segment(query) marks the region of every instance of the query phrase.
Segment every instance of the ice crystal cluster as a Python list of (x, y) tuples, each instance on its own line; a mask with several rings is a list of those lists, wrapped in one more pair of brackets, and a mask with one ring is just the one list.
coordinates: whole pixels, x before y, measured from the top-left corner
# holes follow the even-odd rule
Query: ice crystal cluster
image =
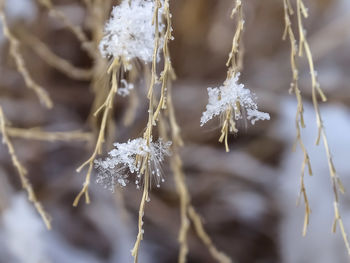
[(209, 101), (206, 107), (206, 111), (202, 113), (201, 122), (201, 126), (202, 126), (214, 117), (224, 113), (232, 107), (234, 114), (234, 119), (238, 120), (243, 118), (242, 111), (246, 112), (246, 118), (254, 125), (256, 121), (261, 120), (269, 120), (270, 118), (269, 114), (259, 111), (254, 96), (249, 89), (244, 88), (243, 84), (238, 83), (238, 80), (240, 73), (238, 73), (233, 76), (225, 81), (223, 86), (216, 88), (208, 88)]
[(129, 95), (131, 90), (134, 88), (134, 84), (126, 82), (128, 81), (124, 79), (123, 79), (121, 81), (121, 87), (118, 88), (117, 93), (123, 97), (125, 97)]
[(165, 181), (161, 173), (161, 164), (164, 160), (166, 156), (170, 155), (169, 149), (171, 145), (171, 142), (165, 142), (161, 139), (155, 142), (151, 141), (148, 145), (146, 139), (142, 138), (139, 138), (130, 140), (126, 143), (114, 143), (115, 149), (110, 151), (107, 158), (95, 160), (95, 167), (98, 171), (97, 182), (112, 192), (117, 185), (124, 187), (128, 182), (129, 173), (136, 175), (135, 183), (138, 189), (142, 180), (141, 167), (143, 159), (147, 158), (146, 166), (151, 176), (152, 180), (156, 183), (157, 187), (160, 187), (160, 183)]
[[(155, 27), (152, 23), (156, 1), (146, 0), (123, 0), (119, 5), (114, 7), (112, 11), (110, 20), (106, 23), (104, 31), (105, 35), (101, 41), (99, 46), (102, 56), (106, 57), (121, 58), (126, 61), (130, 61), (135, 58), (141, 59), (145, 63), (152, 61), (155, 38)], [(163, 30), (165, 26), (160, 15), (158, 21), (159, 33)], [(159, 14), (162, 13), (160, 8)]]

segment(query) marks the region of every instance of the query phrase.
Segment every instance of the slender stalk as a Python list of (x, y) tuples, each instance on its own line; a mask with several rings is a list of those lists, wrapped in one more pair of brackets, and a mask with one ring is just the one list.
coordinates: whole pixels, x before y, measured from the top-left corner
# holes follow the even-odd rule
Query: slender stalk
[(7, 122), (1, 106), (0, 107), (0, 131), (2, 135), (2, 142), (7, 146), (9, 154), (11, 157), (12, 162), (19, 175), (19, 176), (23, 189), (27, 192), (28, 200), (33, 203), (34, 206), (38, 213), (39, 213), (47, 228), (47, 229), (51, 229), (51, 218), (44, 209), (41, 203), (37, 198), (33, 188), (27, 176), (27, 171), (23, 165), (22, 165), (17, 156), (13, 145), (9, 137), (6, 122)]

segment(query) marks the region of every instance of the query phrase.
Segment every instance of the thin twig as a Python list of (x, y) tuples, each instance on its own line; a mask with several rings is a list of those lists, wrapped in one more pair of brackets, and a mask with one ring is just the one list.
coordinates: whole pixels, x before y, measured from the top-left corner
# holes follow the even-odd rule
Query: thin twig
[(88, 190), (90, 183), (91, 174), (95, 159), (97, 155), (101, 153), (102, 148), (105, 138), (105, 132), (107, 125), (107, 120), (109, 115), (112, 111), (114, 99), (117, 92), (118, 86), (117, 78), (116, 74), (119, 69), (120, 65), (116, 64), (118, 65), (112, 69), (112, 86), (105, 101), (101, 106), (95, 113), (96, 116), (101, 110), (103, 112), (102, 119), (100, 126), (99, 132), (96, 143), (95, 148), (92, 154), (89, 159), (80, 166), (77, 170), (79, 173), (84, 167), (88, 165), (88, 169), (82, 189), (76, 197), (73, 203), (73, 206), (77, 206), (82, 195), (85, 195), (85, 200), (88, 205), (90, 203), (90, 199)]
[(52, 142), (57, 141), (90, 141), (92, 138), (92, 134), (87, 132), (76, 131), (58, 132), (52, 132), (44, 131), (39, 128), (33, 128), (25, 129), (21, 128), (7, 127), (7, 132), (10, 137), (25, 139), (31, 140), (48, 141)]
[[(149, 146), (152, 139), (152, 133), (153, 125), (156, 125), (156, 121), (154, 118), (154, 111), (153, 107), (154, 99), (154, 87), (157, 81), (157, 75), (156, 71), (157, 61), (157, 57), (159, 45), (159, 24), (158, 20), (159, 16), (160, 0), (155, 0), (155, 5), (153, 17), (153, 23), (155, 30), (155, 35), (152, 64), (151, 78), (147, 97), (149, 101), (148, 120), (144, 134), (144, 138)], [(138, 234), (133, 248), (131, 253), (134, 258), (134, 263), (138, 263), (138, 257), (141, 240), (142, 240), (144, 231), (142, 227), (143, 222), (143, 218), (145, 206), (145, 202), (148, 197), (148, 192), (150, 185), (149, 181), (150, 177), (148, 163), (147, 158), (143, 158), (140, 173), (144, 175), (143, 195), (141, 201), (139, 210), (138, 229)]]
[(304, 156), (303, 161), (301, 166), (300, 187), (300, 191), (298, 199), (298, 204), (301, 197), (303, 197), (305, 208), (304, 223), (302, 235), (305, 236), (307, 232), (311, 211), (305, 186), (304, 181), (304, 176), (306, 165), (308, 168), (309, 175), (312, 175), (312, 170), (309, 155), (303, 141), (301, 137), (301, 128), (305, 128), (304, 117), (303, 115), (304, 111), (303, 102), (301, 92), (299, 88), (299, 73), (297, 63), (296, 61), (298, 52), (298, 48), (296, 43), (296, 39), (293, 31), (291, 21), (289, 16), (293, 14), (293, 10), (289, 1), (289, 0), (284, 0), (284, 10), (285, 28), (283, 36), (284, 41), (288, 36), (290, 43), (291, 50), (290, 55), (290, 60), (292, 72), (293, 79), (291, 85), (290, 92), (294, 93), (296, 97), (298, 105), (295, 119), (296, 133), (296, 142), (293, 148), (295, 150), (297, 142), (299, 144)]
[[(311, 78), (312, 100), (316, 116), (316, 121), (318, 129), (316, 140), (316, 145), (319, 145), (320, 139), (322, 138), (327, 157), (334, 198), (334, 211), (335, 217), (333, 227), (334, 233), (336, 228), (336, 223), (339, 223), (341, 233), (348, 253), (350, 256), (350, 247), (348, 239), (339, 210), (339, 201), (338, 192), (344, 193), (344, 188), (339, 177), (337, 176), (335, 167), (333, 161), (323, 123), (319, 106), (318, 95), (324, 103), (327, 99), (322, 90), (318, 82), (310, 47), (306, 38), (306, 32), (303, 25), (303, 19), (308, 17), (307, 9), (304, 4), (303, 0), (296, 0), (296, 11), (298, 24), (299, 40), (299, 49), (298, 55), (302, 57), (305, 52), (309, 67)], [(303, 232), (304, 236), (306, 233), (306, 229), (309, 219), (310, 210), (304, 184), (304, 170), (306, 165), (308, 165), (310, 174), (312, 174), (310, 162), (307, 152), (304, 145), (301, 140), (300, 128), (305, 126), (303, 118), (303, 108), (300, 90), (298, 88), (298, 73), (295, 60), (297, 51), (296, 42), (291, 26), (289, 14), (293, 14), (293, 10), (289, 0), (284, 0), (285, 26), (284, 39), (288, 33), (291, 44), (291, 63), (293, 71), (293, 77), (292, 88), (294, 91), (298, 102), (298, 106), (296, 119), (297, 135), (297, 140), (299, 143), (304, 154), (304, 159), (302, 164), (301, 187), (300, 193), (304, 196), (305, 208), (305, 216)]]
[(49, 13), (55, 18), (59, 20), (64, 24), (66, 28), (72, 32), (81, 43), (82, 48), (89, 54), (91, 58), (95, 58), (98, 54), (96, 49), (91, 42), (90, 42), (88, 38), (81, 27), (77, 25), (74, 25), (64, 13), (58, 9), (54, 7), (54, 6), (51, 0), (37, 0), (41, 5), (48, 9)]
[(27, 171), (23, 165), (19, 161), (17, 156), (13, 145), (10, 139), (9, 140), (8, 129), (6, 123), (7, 122), (1, 106), (0, 107), (0, 131), (2, 135), (2, 142), (7, 146), (9, 154), (11, 157), (12, 162), (18, 173), (23, 188), (27, 193), (28, 198), (30, 202), (32, 202), (37, 211), (40, 215), (48, 229), (51, 229), (51, 219), (44, 209), (42, 205), (38, 200), (35, 193), (33, 188), (27, 176)]
[(90, 80), (92, 77), (92, 69), (84, 69), (76, 67), (72, 63), (65, 59), (57, 55), (51, 51), (49, 47), (43, 42), (37, 38), (23, 31), (22, 34), (24, 42), (28, 44), (30, 48), (32, 48), (39, 57), (49, 65), (54, 68), (73, 79), (80, 80)]
[(14, 60), (18, 71), (24, 79), (26, 86), (34, 91), (43, 105), (48, 108), (52, 108), (53, 104), (46, 90), (45, 90), (39, 85), (34, 81), (26, 67), (24, 59), (20, 52), (19, 44), (19, 40), (12, 34), (9, 28), (4, 10), (4, 0), (0, 0), (0, 19), (2, 23), (2, 27), (4, 35), (8, 40), (10, 47), (10, 54)]
[(205, 231), (200, 217), (192, 206), (189, 206), (188, 211), (189, 216), (191, 219), (194, 225), (197, 234), (205, 245), (208, 247), (210, 253), (214, 259), (221, 263), (230, 263), (232, 262), (230, 258), (222, 252), (221, 252), (214, 246), (213, 242), (209, 236)]
[[(236, 29), (232, 41), (232, 46), (226, 65), (228, 68), (226, 80), (230, 79), (236, 75), (243, 67), (243, 54), (244, 50), (242, 44), (242, 35), (244, 28), (244, 23), (242, 0), (235, 0), (235, 5), (231, 13), (231, 19), (236, 18)], [(234, 133), (238, 132), (236, 127), (236, 123), (234, 118), (236, 111), (231, 105), (227, 107), (223, 120), (224, 119), (221, 129), (221, 134), (219, 138), (220, 143), (225, 142), (225, 151), (229, 153), (228, 138), (229, 133)], [(240, 109), (240, 105), (238, 101), (236, 103), (237, 109)], [(240, 114), (239, 112), (236, 113)]]

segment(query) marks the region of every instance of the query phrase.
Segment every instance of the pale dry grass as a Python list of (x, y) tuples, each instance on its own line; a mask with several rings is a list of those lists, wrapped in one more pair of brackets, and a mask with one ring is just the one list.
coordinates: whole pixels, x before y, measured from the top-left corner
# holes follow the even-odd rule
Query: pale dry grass
[(321, 88), (317, 78), (317, 74), (312, 56), (310, 47), (306, 37), (306, 31), (303, 24), (303, 18), (308, 18), (308, 11), (304, 4), (303, 0), (295, 0), (296, 6), (297, 24), (299, 36), (299, 42), (297, 47), (297, 41), (293, 32), (290, 16), (294, 13), (290, 0), (284, 0), (284, 9), (285, 25), (284, 40), (288, 34), (291, 46), (291, 64), (293, 76), (293, 80), (291, 84), (291, 89), (295, 94), (298, 102), (296, 118), (296, 125), (297, 135), (296, 140), (299, 144), (303, 152), (304, 156), (302, 166), (300, 193), (303, 197), (305, 205), (305, 214), (303, 231), (303, 235), (306, 235), (307, 227), (309, 223), (309, 218), (311, 211), (304, 183), (304, 171), (307, 165), (310, 176), (312, 173), (311, 165), (308, 153), (301, 138), (301, 128), (305, 127), (303, 116), (303, 108), (301, 92), (298, 86), (298, 67), (296, 61), (297, 53), (300, 58), (305, 54), (309, 67), (311, 78), (312, 101), (315, 111), (318, 130), (315, 145), (319, 145), (321, 138), (322, 138), (328, 161), (329, 173), (331, 179), (333, 192), (334, 192), (334, 222), (332, 227), (332, 231), (335, 232), (337, 223), (339, 224), (340, 230), (348, 253), (350, 256), (350, 245), (339, 210), (339, 200), (338, 193), (345, 193), (345, 190), (340, 179), (337, 175), (325, 130), (319, 106), (319, 96), (324, 103), (327, 99)]

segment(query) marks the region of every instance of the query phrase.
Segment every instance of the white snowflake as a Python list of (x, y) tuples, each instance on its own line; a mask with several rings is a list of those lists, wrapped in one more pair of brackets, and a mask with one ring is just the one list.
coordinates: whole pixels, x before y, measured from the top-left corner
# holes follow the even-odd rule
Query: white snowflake
[(125, 97), (129, 95), (131, 90), (134, 88), (134, 84), (126, 82), (128, 81), (124, 79), (122, 79), (121, 82), (121, 87), (118, 87), (117, 93), (123, 97)]
[(161, 164), (164, 160), (166, 156), (170, 155), (169, 149), (171, 145), (171, 142), (163, 142), (161, 138), (156, 142), (151, 141), (148, 146), (145, 138), (138, 138), (136, 139), (130, 140), (126, 143), (114, 143), (115, 149), (109, 152), (109, 157), (105, 158), (104, 160), (100, 159), (95, 160), (95, 167), (98, 171), (97, 182), (107, 188), (113, 191), (116, 185), (119, 185), (123, 187), (128, 183), (128, 176), (129, 172), (137, 175), (136, 176), (135, 183), (138, 189), (141, 182), (141, 161), (136, 161), (137, 156), (144, 158), (148, 156), (148, 164), (147, 162), (148, 171), (158, 187), (160, 187), (160, 182), (164, 182), (161, 172)]
[[(128, 62), (135, 58), (139, 58), (146, 63), (152, 61), (155, 38), (155, 28), (152, 22), (154, 14), (155, 2), (157, 1), (145, 0), (123, 0), (119, 5), (114, 7), (112, 11), (110, 20), (106, 23), (104, 31), (105, 35), (101, 41), (99, 46), (102, 56), (105, 57), (122, 58)], [(158, 22), (159, 32), (163, 31), (165, 27), (162, 18), (162, 9), (159, 9), (159, 17)], [(160, 44), (164, 41), (162, 37), (160, 39)], [(163, 45), (159, 45), (160, 48)]]
[(226, 110), (232, 107), (235, 117), (234, 115), (235, 120), (243, 119), (242, 112), (244, 109), (248, 120), (254, 125), (257, 120), (270, 120), (270, 114), (259, 111), (253, 95), (249, 89), (244, 88), (243, 84), (238, 83), (240, 72), (225, 81), (223, 86), (216, 88), (208, 88), (209, 101), (206, 107), (206, 111), (202, 113), (201, 122), (201, 126), (202, 126), (214, 117), (226, 112)]

